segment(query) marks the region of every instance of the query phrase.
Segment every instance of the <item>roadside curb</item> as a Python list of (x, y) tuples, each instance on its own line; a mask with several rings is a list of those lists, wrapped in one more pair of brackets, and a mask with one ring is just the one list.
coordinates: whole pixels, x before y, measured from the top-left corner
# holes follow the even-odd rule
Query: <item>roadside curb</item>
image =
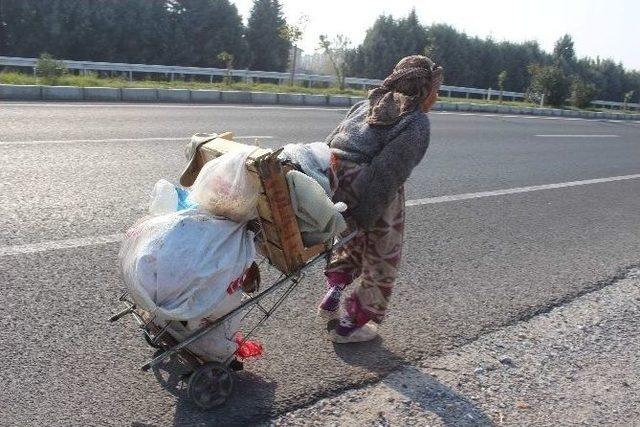
[[(228, 91), (216, 90), (132, 88), (90, 87), (31, 85), (0, 85), (0, 100), (59, 101), (146, 102), (216, 104), (223, 103), (267, 105), (280, 105), (330, 107), (349, 107), (364, 99), (363, 97), (336, 95), (323, 95), (245, 91)], [(437, 103), (433, 110), (441, 111), (480, 112), (500, 114), (508, 114), (591, 119), (622, 120), (640, 120), (640, 114), (617, 112), (598, 112), (548, 108), (525, 107), (467, 102), (460, 103), (443, 101)]]

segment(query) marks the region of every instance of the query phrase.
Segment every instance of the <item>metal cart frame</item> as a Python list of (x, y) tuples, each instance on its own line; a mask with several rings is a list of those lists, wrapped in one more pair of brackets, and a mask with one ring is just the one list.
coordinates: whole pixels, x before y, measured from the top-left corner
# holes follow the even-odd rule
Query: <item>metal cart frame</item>
[[(146, 372), (169, 357), (177, 355), (193, 367), (188, 383), (188, 395), (200, 408), (207, 409), (223, 404), (231, 393), (233, 386), (232, 371), (243, 368), (233, 355), (223, 362), (207, 362), (189, 350), (188, 346), (199, 340), (228, 319), (245, 310), (244, 320), (256, 307), (260, 313), (258, 320), (243, 337), (241, 344), (253, 336), (255, 332), (282, 304), (301, 282), (308, 270), (323, 260), (328, 260), (333, 250), (343, 245), (354, 237), (355, 233), (340, 239), (308, 248), (304, 247), (291, 201), (285, 175), (292, 167), (281, 163), (277, 158), (279, 151), (256, 150), (247, 162), (247, 169), (260, 183), (261, 190), (258, 202), (258, 218), (255, 223), (257, 251), (264, 257), (263, 262), (267, 262), (281, 272), (280, 276), (274, 283), (253, 295), (245, 293), (244, 299), (239, 307), (194, 332), (179, 343), (168, 331), (169, 322), (163, 327), (156, 325), (153, 317), (138, 307), (125, 293), (118, 299), (125, 305), (124, 309), (109, 319), (112, 323), (131, 313), (142, 331), (143, 336), (149, 345), (163, 351), (140, 368)], [(207, 162), (228, 152), (238, 149), (247, 149), (244, 145), (233, 142), (231, 133), (212, 135), (210, 140), (200, 145), (195, 153), (198, 171)], [(279, 295), (273, 303), (265, 306), (264, 299), (279, 291)]]

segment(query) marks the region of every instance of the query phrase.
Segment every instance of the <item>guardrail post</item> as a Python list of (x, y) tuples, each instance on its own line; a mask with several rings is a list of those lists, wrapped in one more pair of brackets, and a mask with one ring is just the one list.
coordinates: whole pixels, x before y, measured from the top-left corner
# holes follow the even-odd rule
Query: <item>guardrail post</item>
[(131, 82), (133, 81), (132, 74), (132, 70), (129, 70), (129, 81)]
[(490, 101), (491, 99), (491, 94), (492, 90), (490, 87), (487, 91), (487, 100)]
[(469, 91), (466, 91), (465, 96), (466, 94), (466, 99), (468, 100), (470, 96), (470, 95)]

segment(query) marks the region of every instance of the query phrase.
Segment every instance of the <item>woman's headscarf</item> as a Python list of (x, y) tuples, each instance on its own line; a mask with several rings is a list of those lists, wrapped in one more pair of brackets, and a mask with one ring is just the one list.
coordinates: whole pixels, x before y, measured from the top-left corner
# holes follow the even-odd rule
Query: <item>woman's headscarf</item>
[(391, 75), (386, 78), (381, 86), (370, 91), (368, 97), (370, 101), (370, 107), (367, 118), (367, 122), (372, 125), (390, 125), (399, 121), (401, 117), (418, 109), (431, 92), (433, 87), (438, 88), (442, 82), (443, 76), (443, 69), (426, 56), (414, 55), (403, 58), (395, 67)]

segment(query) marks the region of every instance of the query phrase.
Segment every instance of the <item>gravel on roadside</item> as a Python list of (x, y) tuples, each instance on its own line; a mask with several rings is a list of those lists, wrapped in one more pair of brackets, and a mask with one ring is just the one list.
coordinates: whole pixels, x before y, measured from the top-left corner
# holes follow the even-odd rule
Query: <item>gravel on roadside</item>
[(570, 303), (530, 319), (483, 336), (471, 343), (440, 356), (424, 360), (416, 366), (408, 366), (392, 374), (379, 383), (319, 401), (311, 406), (288, 413), (271, 421), (272, 426), (454, 426), (501, 425), (520, 426), (609, 425), (613, 426), (640, 425), (640, 304), (640, 270), (629, 271), (626, 278), (602, 289), (580, 297)]

